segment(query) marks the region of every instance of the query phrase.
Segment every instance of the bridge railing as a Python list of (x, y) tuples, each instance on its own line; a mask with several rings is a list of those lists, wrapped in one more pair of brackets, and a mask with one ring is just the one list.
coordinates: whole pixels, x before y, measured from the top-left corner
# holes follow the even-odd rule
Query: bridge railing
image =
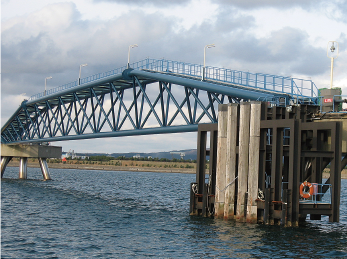
[[(283, 93), (287, 93), (298, 98), (318, 98), (318, 89), (312, 80), (280, 76), (261, 73), (253, 73), (235, 70), (207, 66), (205, 69), (205, 79), (216, 80), (222, 82), (227, 82), (249, 87), (273, 91)], [(191, 76), (202, 77), (203, 66), (201, 65), (165, 60), (158, 60), (150, 59), (146, 68), (147, 69), (163, 72), (169, 72)]]
[[(289, 77), (271, 75), (260, 73), (253, 73), (235, 70), (207, 66), (205, 69), (205, 79), (207, 79), (231, 83), (242, 86), (273, 91), (281, 93), (286, 93), (298, 98), (313, 98), (318, 99), (318, 90), (315, 84), (310, 80), (301, 79)], [(202, 77), (203, 69), (202, 65), (188, 63), (161, 59), (160, 60), (147, 58), (147, 59), (132, 63), (130, 67), (134, 69), (144, 69), (162, 72), (169, 72), (184, 75), (198, 77)], [(105, 78), (120, 74), (126, 69), (126, 65), (121, 67), (105, 72), (92, 75), (81, 79), (79, 84), (81, 85)], [(78, 86), (78, 80), (46, 91), (46, 95), (52, 94), (71, 88)], [(29, 100), (34, 100), (44, 96), (44, 91), (30, 97)]]

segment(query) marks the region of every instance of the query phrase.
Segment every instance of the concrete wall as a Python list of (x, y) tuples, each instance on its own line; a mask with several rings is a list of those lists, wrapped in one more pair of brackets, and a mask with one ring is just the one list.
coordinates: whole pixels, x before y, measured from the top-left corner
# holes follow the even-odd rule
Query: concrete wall
[(37, 158), (61, 158), (62, 152), (62, 147), (55, 146), (51, 146), (29, 145), (13, 145), (1, 144), (1, 156), (4, 157), (16, 157)]

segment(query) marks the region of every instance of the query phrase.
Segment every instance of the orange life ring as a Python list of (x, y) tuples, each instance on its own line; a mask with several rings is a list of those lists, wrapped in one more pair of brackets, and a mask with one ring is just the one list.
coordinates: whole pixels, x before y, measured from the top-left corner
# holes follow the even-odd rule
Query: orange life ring
[[(305, 199), (310, 198), (313, 194), (314, 190), (313, 185), (309, 182), (306, 181), (304, 182), (300, 185), (300, 196)], [(308, 192), (307, 190), (309, 187)], [(306, 187), (307, 187), (306, 189), (305, 187)]]

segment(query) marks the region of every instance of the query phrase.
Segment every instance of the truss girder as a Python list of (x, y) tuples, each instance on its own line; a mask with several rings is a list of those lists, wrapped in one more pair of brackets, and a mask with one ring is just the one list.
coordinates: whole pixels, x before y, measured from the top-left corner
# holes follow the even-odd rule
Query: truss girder
[(202, 123), (217, 123), (217, 117), (218, 105), (230, 102), (239, 102), (243, 99), (256, 100), (263, 95), (255, 92), (233, 88), (199, 80), (166, 74), (128, 69), (122, 75), (114, 76), (109, 79), (80, 86), (32, 101), (24, 101), (21, 106), (3, 127), (1, 133), (1, 143), (25, 143), (108, 137), (183, 132), (197, 131), (197, 124)]

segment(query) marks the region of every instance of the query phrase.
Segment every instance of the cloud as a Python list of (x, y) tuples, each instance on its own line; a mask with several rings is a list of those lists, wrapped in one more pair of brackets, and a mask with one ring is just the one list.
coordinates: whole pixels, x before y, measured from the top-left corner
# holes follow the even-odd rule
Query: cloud
[(191, 0), (172, 0), (168, 1), (156, 0), (94, 0), (92, 1), (96, 3), (101, 2), (108, 2), (120, 4), (134, 5), (141, 6), (149, 5), (153, 5), (157, 7), (164, 7), (176, 5), (182, 5), (187, 4), (191, 2)]
[(304, 10), (311, 11), (318, 11), (324, 14), (331, 19), (347, 23), (347, 0), (304, 0), (306, 1), (298, 0), (246, 0), (248, 1), (240, 0), (216, 0), (215, 2), (224, 6), (230, 6), (244, 10), (251, 10), (273, 8), (277, 9), (282, 12), (285, 9), (296, 8), (300, 8)]
[[(145, 53), (146, 45), (155, 48), (153, 42), (160, 40), (166, 35), (172, 33), (174, 22), (167, 18), (160, 18), (156, 14), (146, 15), (137, 10), (108, 21), (88, 20), (79, 20), (80, 15), (73, 3), (61, 3), (48, 6), (34, 13), (24, 16), (15, 18), (4, 22), (2, 29), (2, 74), (5, 84), (2, 85), (2, 92), (16, 94), (16, 86), (23, 86), (28, 95), (37, 93), (37, 81), (32, 78), (36, 76), (40, 82), (49, 74), (53, 76), (51, 83), (57, 86), (75, 80), (79, 65), (83, 63), (89, 63), (88, 67), (84, 68), (84, 74), (90, 70), (90, 74), (114, 69), (126, 64), (128, 45), (143, 42), (142, 53)], [(132, 61), (140, 59), (138, 50), (133, 50), (132, 55)], [(43, 23), (47, 17), (47, 23)]]
[(334, 1), (325, 1), (321, 6), (321, 7), (325, 12), (328, 17), (333, 20), (336, 20), (342, 22), (347, 23), (347, 0), (336, 0)]
[(33, 13), (3, 21), (2, 26), (2, 106), (7, 105), (2, 111), (2, 119), (6, 120), (17, 108), (23, 97), (18, 95), (24, 92), (28, 97), (44, 90), (44, 78), (48, 76), (54, 77), (47, 82), (48, 89), (76, 80), (78, 76), (79, 65), (88, 62), (88, 66), (83, 68), (82, 77), (120, 67), (126, 64), (127, 60), (128, 46), (137, 43), (139, 47), (131, 51), (131, 61), (137, 61), (146, 57), (157, 58), (164, 58), (191, 63), (203, 64), (203, 49), (206, 44), (215, 43), (217, 47), (208, 50), (206, 59), (207, 65), (253, 72), (258, 72), (288, 76), (302, 75), (306, 77), (328, 73), (329, 67), (326, 63), (325, 49), (310, 46), (309, 35), (306, 31), (288, 26), (257, 37), (254, 32), (257, 26), (254, 16), (230, 5), (219, 9), (213, 19), (208, 19), (187, 29), (179, 26), (180, 21), (176, 17), (163, 15), (160, 11), (148, 14), (144, 13), (141, 9), (133, 9), (109, 20), (103, 21), (95, 19), (86, 20), (81, 18), (81, 14), (73, 3), (57, 3), (45, 7)]
[(320, 3), (320, 2), (324, 2), (327, 0), (304, 0), (306, 1), (298, 0), (293, 0), (289, 1), (285, 0), (246, 0), (248, 1), (240, 0), (217, 0), (215, 1), (221, 4), (228, 5), (229, 5), (237, 7), (244, 9), (248, 9), (269, 8), (269, 7), (276, 8), (287, 8), (298, 7), (307, 8)]

